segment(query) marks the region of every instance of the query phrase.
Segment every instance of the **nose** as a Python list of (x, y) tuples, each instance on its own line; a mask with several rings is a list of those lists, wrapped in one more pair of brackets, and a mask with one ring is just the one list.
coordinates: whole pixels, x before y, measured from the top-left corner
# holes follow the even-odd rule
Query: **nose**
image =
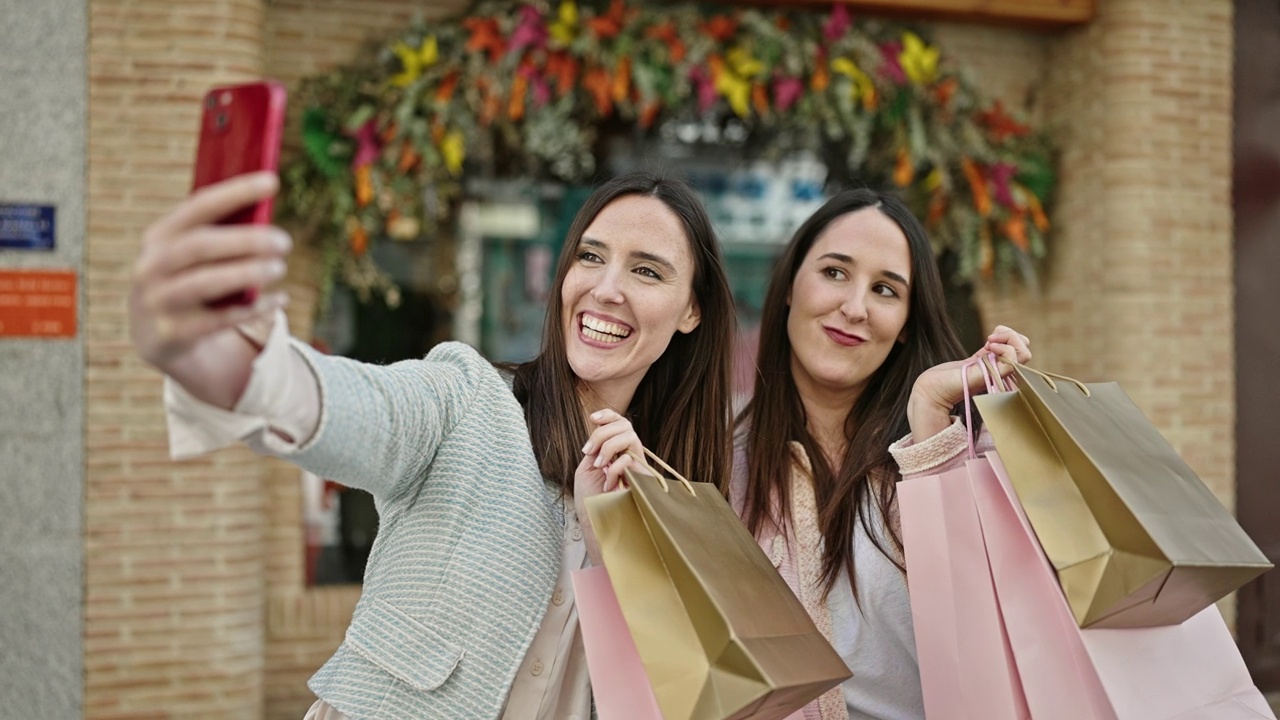
[(842, 303), (840, 307), (841, 314), (851, 323), (857, 323), (863, 321), (867, 318), (867, 313), (866, 292), (862, 290), (851, 290)]
[(605, 268), (604, 272), (599, 274), (597, 283), (592, 289), (591, 294), (594, 299), (602, 304), (622, 304), (625, 299), (622, 287), (622, 279), (621, 274), (625, 271), (620, 264), (615, 264), (609, 267)]

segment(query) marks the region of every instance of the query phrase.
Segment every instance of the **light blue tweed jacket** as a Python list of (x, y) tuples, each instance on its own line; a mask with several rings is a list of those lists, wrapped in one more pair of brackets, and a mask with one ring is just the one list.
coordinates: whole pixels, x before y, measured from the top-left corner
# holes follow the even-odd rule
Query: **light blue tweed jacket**
[(439, 718), (443, 719), (498, 718), (518, 668), (543, 618), (560, 569), (563, 533), (557, 491), (544, 482), (535, 459), (522, 409), (501, 375), (471, 347), (458, 343), (439, 344), (426, 358), (379, 367), (319, 354), (296, 342), (320, 380), (323, 412), (315, 437), (287, 459), (320, 476), (370, 491), (376, 499), (381, 525), (366, 569), (363, 592), (342, 646), (308, 683), (315, 694), (355, 720)]

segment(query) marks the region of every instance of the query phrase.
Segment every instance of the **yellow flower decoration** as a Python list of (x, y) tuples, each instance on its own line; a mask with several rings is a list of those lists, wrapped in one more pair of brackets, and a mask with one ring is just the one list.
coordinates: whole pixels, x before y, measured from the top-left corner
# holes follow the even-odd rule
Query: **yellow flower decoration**
[(440, 143), (440, 150), (445, 166), (454, 177), (460, 175), (466, 154), (465, 139), (460, 130), (452, 130), (445, 134)]
[(579, 19), (578, 7), (573, 0), (563, 0), (559, 7), (556, 21), (550, 25), (549, 32), (552, 38), (563, 47), (568, 45), (574, 40)]
[(874, 83), (868, 74), (861, 69), (849, 58), (841, 57), (831, 61), (831, 71), (847, 76), (852, 82), (852, 90), (854, 97), (860, 98), (865, 108), (870, 109), (876, 108), (878, 97)]
[(709, 62), (711, 68), (715, 89), (726, 98), (734, 112), (740, 117), (746, 118), (750, 111), (750, 104), (751, 86), (750, 82), (737, 74), (725, 61), (713, 57)]
[(424, 39), (417, 51), (401, 41), (391, 48), (402, 63), (402, 71), (390, 79), (391, 84), (398, 87), (406, 87), (418, 79), (424, 70), (435, 64), (439, 58), (438, 43), (434, 35)]
[(939, 48), (932, 46), (926, 45), (923, 40), (912, 32), (903, 32), (903, 49), (899, 56), (899, 61), (904, 71), (912, 82), (918, 85), (923, 85), (929, 83), (936, 77), (939, 58)]
[(760, 74), (764, 69), (764, 64), (753, 56), (740, 45), (726, 52), (726, 59), (735, 74), (741, 78), (750, 79)]
[(926, 177), (923, 182), (923, 186), (926, 191), (931, 192), (941, 187), (943, 179), (943, 175), (939, 169), (935, 167)]

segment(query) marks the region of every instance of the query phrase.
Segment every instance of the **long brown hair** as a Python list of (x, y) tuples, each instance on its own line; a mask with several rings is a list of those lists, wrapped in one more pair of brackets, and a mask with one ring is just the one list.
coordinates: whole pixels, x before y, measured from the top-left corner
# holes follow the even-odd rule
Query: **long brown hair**
[(734, 307), (719, 244), (701, 201), (686, 183), (648, 171), (622, 175), (603, 184), (588, 198), (576, 216), (564, 241), (545, 318), (541, 352), (537, 357), (514, 368), (513, 392), (524, 408), (530, 435), (544, 476), (571, 494), (575, 472), (587, 434), (577, 379), (567, 359), (560, 288), (576, 256), (576, 249), (586, 229), (606, 206), (620, 197), (635, 195), (653, 197), (663, 202), (681, 221), (694, 261), (692, 287), (702, 319), (690, 333), (676, 333), (664, 353), (652, 364), (638, 386), (626, 413), (642, 443), (692, 480), (726, 486), (730, 465), (730, 356), (735, 325)]
[[(791, 454), (786, 450), (788, 441), (800, 442), (810, 459), (819, 515), (818, 524), (824, 536), (823, 580), (827, 594), (844, 568), (857, 595), (853, 561), (855, 523), (861, 522), (878, 549), (901, 570), (902, 540), (890, 519), (896, 497), (896, 472), (887, 446), (909, 432), (907, 405), (914, 382), (929, 367), (963, 357), (962, 349), (946, 313), (942, 282), (925, 229), (898, 198), (861, 188), (838, 194), (816, 211), (795, 233), (775, 267), (763, 307), (754, 396), (736, 420), (746, 433), (747, 481), (744, 509), (748, 528), (757, 535), (767, 523), (783, 527), (790, 519)], [(805, 410), (791, 373), (792, 348), (787, 329), (790, 291), (798, 270), (817, 239), (835, 219), (872, 206), (897, 224), (908, 240), (912, 278), (904, 342), (895, 345), (849, 411), (844, 425), (848, 443), (839, 467), (832, 467), (807, 426)], [(895, 552), (883, 546), (866, 510), (874, 503)]]

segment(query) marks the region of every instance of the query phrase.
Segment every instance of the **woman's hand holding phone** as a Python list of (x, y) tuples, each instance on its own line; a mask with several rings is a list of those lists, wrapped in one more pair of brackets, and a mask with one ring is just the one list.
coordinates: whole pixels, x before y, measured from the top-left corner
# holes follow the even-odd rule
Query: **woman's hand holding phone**
[(134, 268), (128, 307), (131, 340), (142, 359), (175, 380), (200, 400), (228, 409), (233, 408), (248, 383), (258, 349), (235, 326), (250, 323), (270, 323), (275, 312), (288, 302), (285, 292), (261, 292), (250, 305), (216, 305), (217, 300), (254, 288), (264, 288), (279, 282), (286, 273), (285, 259), (293, 243), (282, 229), (269, 225), (220, 225), (216, 223), (236, 211), (271, 198), (278, 192), (278, 179), (273, 173), (263, 172), (237, 176), (199, 189), (144, 232), (141, 251)]

